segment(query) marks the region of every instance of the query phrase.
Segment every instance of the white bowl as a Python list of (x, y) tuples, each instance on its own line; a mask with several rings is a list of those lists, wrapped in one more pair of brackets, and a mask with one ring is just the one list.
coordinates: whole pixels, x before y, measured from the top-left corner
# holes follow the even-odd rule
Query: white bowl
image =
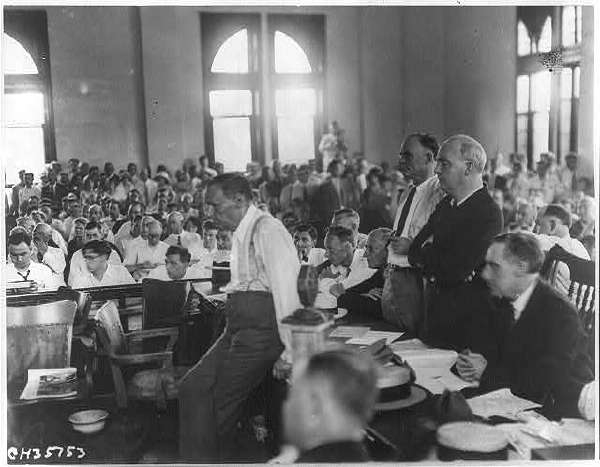
[(70, 415), (68, 419), (74, 430), (84, 433), (89, 434), (98, 432), (104, 428), (109, 413), (107, 411), (100, 409), (90, 409), (92, 410), (87, 410), (76, 412)]

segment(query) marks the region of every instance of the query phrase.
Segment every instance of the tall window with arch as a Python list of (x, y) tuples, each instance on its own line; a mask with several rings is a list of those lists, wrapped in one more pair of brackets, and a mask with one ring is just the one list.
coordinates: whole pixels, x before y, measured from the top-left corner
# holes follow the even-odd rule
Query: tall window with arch
[(7, 184), (11, 185), (19, 182), (18, 173), (21, 168), (38, 175), (46, 162), (55, 158), (51, 105), (51, 91), (46, 12), (9, 10), (4, 12), (5, 29), (2, 40), (2, 52), (4, 83), (2, 124), (3, 128), (2, 149)]
[(322, 16), (306, 15), (268, 15), (265, 23), (258, 14), (219, 14), (207, 13), (202, 15), (203, 60), (205, 108), (205, 138), (207, 154), (215, 161), (223, 163), (226, 171), (243, 171), (250, 161), (265, 162), (266, 139), (270, 133), (271, 156), (285, 163), (301, 163), (315, 157), (323, 114), (323, 61), (324, 21)]
[(530, 167), (538, 160), (541, 152), (552, 151), (561, 159), (570, 151), (577, 151), (579, 88), (582, 28), (581, 19), (582, 7), (578, 6), (518, 6), (517, 11), (517, 58), (515, 144), (516, 151), (527, 155)]

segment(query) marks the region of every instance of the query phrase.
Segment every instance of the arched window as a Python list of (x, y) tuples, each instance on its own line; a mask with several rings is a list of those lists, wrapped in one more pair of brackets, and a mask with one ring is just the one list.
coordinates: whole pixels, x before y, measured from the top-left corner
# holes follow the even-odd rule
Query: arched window
[(256, 160), (264, 163), (266, 157), (278, 158), (283, 162), (303, 162), (316, 156), (315, 135), (319, 134), (322, 119), (323, 61), (324, 24), (322, 16), (308, 15), (267, 15), (266, 29), (259, 15), (216, 14), (208, 13), (202, 15), (203, 65), (205, 81), (205, 141), (207, 154), (216, 162), (222, 162), (227, 171), (243, 171), (250, 161)]
[(544, 23), (540, 36), (538, 43), (537, 50), (540, 53), (550, 52), (552, 45), (552, 21), (550, 17), (547, 17)]
[(46, 16), (45, 12), (31, 11), (5, 10), (5, 26), (2, 41), (2, 57), (4, 81), (2, 127), (3, 125), (2, 151), (7, 184), (18, 183), (18, 171), (22, 169), (32, 172), (38, 177), (46, 162), (55, 158), (54, 137), (52, 123), (50, 74)]
[(531, 54), (532, 50), (532, 43), (530, 35), (528, 30), (523, 21), (519, 21), (517, 27), (517, 37), (518, 55), (523, 56)]

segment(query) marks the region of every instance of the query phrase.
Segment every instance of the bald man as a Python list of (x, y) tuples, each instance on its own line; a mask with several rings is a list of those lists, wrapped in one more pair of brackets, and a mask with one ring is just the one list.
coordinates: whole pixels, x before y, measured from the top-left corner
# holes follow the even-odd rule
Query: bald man
[(46, 265), (51, 269), (54, 274), (62, 275), (66, 266), (65, 256), (61, 249), (53, 245), (52, 236), (53, 230), (48, 224), (42, 223), (38, 223), (33, 230), (32, 238), (33, 242), (31, 252), (32, 261)]
[(368, 263), (368, 267), (377, 271), (371, 277), (360, 283), (345, 290), (339, 290), (343, 293), (338, 297), (337, 303), (339, 307), (348, 309), (350, 314), (362, 314), (369, 318), (379, 318), (382, 316), (381, 305), (381, 301), (384, 283), (384, 271), (387, 261), (387, 248), (392, 232), (390, 228), (379, 228), (370, 232), (366, 243), (364, 255)]
[[(128, 251), (124, 261), (124, 264), (130, 272), (134, 271), (138, 272), (139, 269), (153, 269), (157, 266), (165, 263), (165, 256), (168, 249), (169, 245), (160, 240), (162, 233), (162, 226), (157, 220), (153, 219), (146, 224), (145, 230), (147, 239), (143, 241), (135, 243)], [(134, 273), (134, 279), (138, 275)]]
[(482, 175), (487, 158), (484, 148), (474, 139), (465, 135), (455, 135), (443, 142), (438, 153), (435, 171), (441, 187), (448, 194), (437, 206), (427, 223), (417, 235), (409, 248), (408, 259), (412, 266), (420, 269), (428, 280), (424, 339), (431, 345), (461, 350), (472, 345), (467, 329), (473, 315), (486, 306), (489, 295), (483, 282), (477, 274), (484, 262), (486, 252), (492, 240), (502, 229), (502, 214), (499, 207), (492, 199), (482, 181)]
[(202, 244), (201, 237), (197, 234), (189, 232), (183, 230), (184, 216), (180, 211), (174, 211), (168, 215), (167, 220), (168, 229), (170, 234), (164, 239), (164, 242), (171, 246), (182, 246), (192, 253), (192, 259), (198, 259), (198, 255), (194, 254), (195, 251), (201, 251)]

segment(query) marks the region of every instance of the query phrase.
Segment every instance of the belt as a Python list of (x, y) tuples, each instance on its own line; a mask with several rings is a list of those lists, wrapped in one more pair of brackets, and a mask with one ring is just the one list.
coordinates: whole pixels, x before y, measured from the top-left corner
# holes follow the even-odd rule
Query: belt
[(392, 271), (407, 270), (411, 270), (416, 269), (416, 268), (409, 266), (400, 266), (395, 264), (389, 263), (386, 265), (387, 269), (388, 269)]

